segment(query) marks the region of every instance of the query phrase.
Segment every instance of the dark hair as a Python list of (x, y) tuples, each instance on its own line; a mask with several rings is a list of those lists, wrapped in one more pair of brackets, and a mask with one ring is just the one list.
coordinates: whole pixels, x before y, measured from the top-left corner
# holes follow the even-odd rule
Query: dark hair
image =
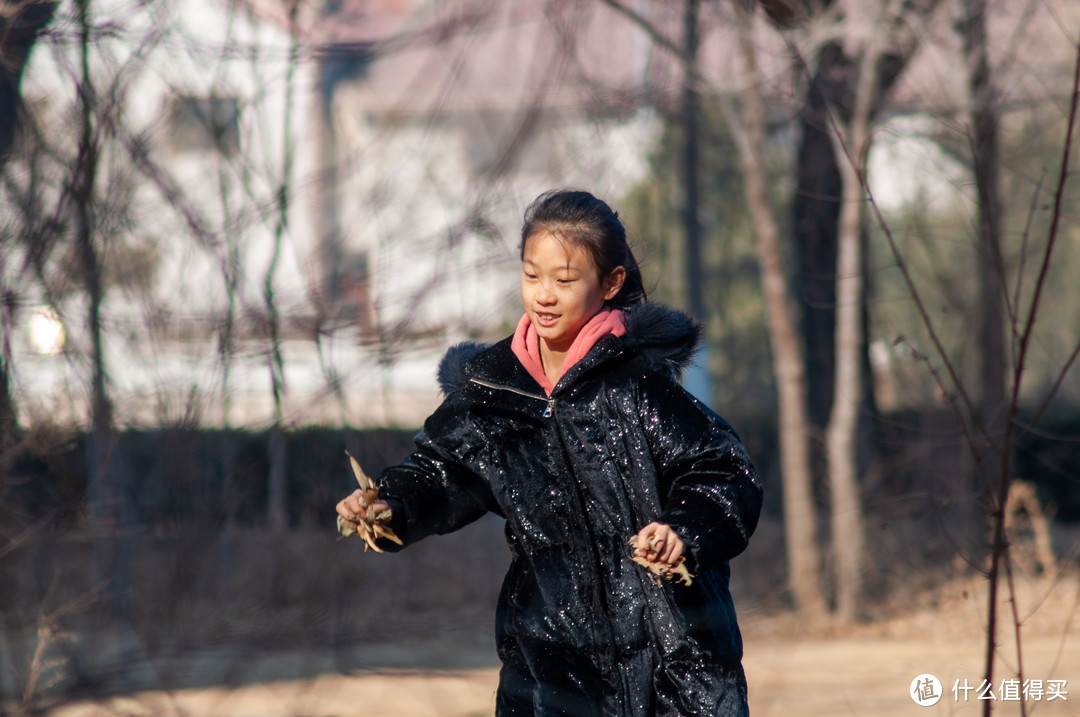
[(520, 252), (523, 259), (527, 240), (539, 232), (548, 231), (586, 251), (592, 259), (602, 279), (621, 266), (626, 270), (625, 280), (618, 294), (607, 303), (626, 309), (647, 299), (640, 269), (628, 243), (625, 229), (616, 212), (607, 204), (588, 192), (573, 190), (551, 190), (540, 195), (526, 208), (521, 236)]

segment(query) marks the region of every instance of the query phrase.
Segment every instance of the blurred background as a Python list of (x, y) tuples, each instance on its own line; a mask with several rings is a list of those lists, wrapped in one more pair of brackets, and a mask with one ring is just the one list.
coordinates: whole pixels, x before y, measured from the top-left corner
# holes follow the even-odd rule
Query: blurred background
[(765, 479), (767, 506), (749, 551), (734, 562), (733, 590), (747, 637), (851, 635), (915, 615), (948, 614), (949, 595), (967, 603), (973, 622), (962, 636), (977, 652), (998, 631), (1056, 635), (1063, 646), (1076, 619), (1080, 508), (1080, 193), (1073, 173), (1080, 6), (1068, 0), (190, 0), (0, 0), (0, 714), (38, 714), (119, 694), (296, 679), (368, 669), (491, 669), (495, 602), (508, 555), (495, 517), (394, 556), (377, 556), (335, 536), (334, 503), (353, 488), (346, 448), (373, 474), (407, 455), (413, 435), (440, 400), (434, 369), (444, 350), (461, 340), (500, 340), (519, 319), (519, 234), (523, 209), (542, 190), (582, 187), (609, 201), (626, 223), (652, 295), (699, 318), (708, 341), (685, 385), (736, 426)]

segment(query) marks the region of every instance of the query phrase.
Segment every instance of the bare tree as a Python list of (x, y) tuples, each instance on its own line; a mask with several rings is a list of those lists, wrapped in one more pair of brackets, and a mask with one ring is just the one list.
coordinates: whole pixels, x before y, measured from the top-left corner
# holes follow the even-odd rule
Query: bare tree
[[(717, 99), (735, 141), (744, 182), (744, 194), (755, 237), (755, 249), (760, 269), (770, 341), (774, 356), (773, 367), (777, 390), (785, 533), (789, 585), (797, 609), (807, 615), (820, 615), (826, 610), (821, 576), (822, 564), (818, 544), (816, 511), (813, 498), (809, 446), (809, 425), (803, 356), (792, 313), (792, 294), (783, 263), (778, 223), (768, 197), (766, 168), (764, 85), (757, 59), (752, 13), (736, 1), (733, 5), (740, 52), (746, 75), (736, 99), (724, 92), (718, 93)], [(648, 19), (616, 0), (606, 1), (645, 30), (656, 43), (684, 60), (688, 72), (703, 86), (705, 81), (685, 50), (681, 52)], [(785, 13), (777, 15), (778, 5), (771, 4), (765, 9), (771, 21), (786, 26), (795, 18)]]
[(81, 265), (80, 272), (88, 299), (86, 320), (91, 343), (91, 430), (88, 454), (88, 493), (95, 537), (95, 568), (100, 582), (110, 582), (114, 601), (120, 611), (125, 611), (132, 567), (120, 558), (118, 547), (123, 495), (119, 485), (114, 453), (115, 441), (111, 401), (108, 393), (101, 316), (104, 286), (97, 234), (97, 209), (95, 198), (100, 152), (100, 141), (95, 119), (98, 99), (91, 69), (92, 25), (90, 0), (79, 0), (76, 4), (79, 27), (80, 72), (78, 93), (79, 139), (76, 160), (72, 168), (70, 189), (74, 216), (74, 241)]
[[(808, 82), (799, 112), (800, 137), (795, 172), (797, 187), (791, 209), (796, 269), (795, 293), (801, 310), (800, 331), (804, 339), (809, 417), (813, 433), (824, 436), (826, 473), (829, 490), (834, 560), (837, 574), (837, 611), (850, 618), (852, 596), (841, 597), (862, 582), (855, 576), (869, 565), (856, 568), (865, 538), (854, 539), (854, 532), (863, 533), (859, 512), (851, 513), (852, 506), (860, 503), (857, 475), (873, 454), (867, 420), (875, 409), (866, 338), (867, 313), (851, 302), (865, 303), (870, 286), (863, 278), (863, 252), (852, 246), (842, 250), (845, 230), (863, 232), (850, 202), (859, 202), (858, 191), (852, 191), (849, 159), (837, 146), (838, 125), (849, 131), (866, 122), (865, 136), (868, 141), (891, 92), (921, 45), (921, 37), (910, 28), (923, 26), (939, 5), (938, 0), (886, 1), (848, 7), (828, 1), (799, 4), (813, 9), (807, 17), (796, 15), (801, 47), (791, 49)], [(867, 40), (859, 29), (857, 14), (874, 15), (880, 12), (884, 18), (874, 27), (872, 43), (880, 43), (874, 67), (866, 68)], [(865, 155), (868, 147), (847, 145), (850, 156)], [(837, 407), (834, 402), (840, 395), (855, 405)], [(832, 470), (850, 462), (843, 478)], [(866, 120), (855, 117), (856, 110), (868, 112)], [(838, 353), (843, 345), (851, 353), (844, 358)], [(860, 91), (872, 91), (873, 97), (859, 97)], [(836, 385), (841, 375), (849, 385)]]
[[(746, 116), (740, 120), (725, 92), (716, 93), (738, 148), (766, 291), (771, 341), (776, 358), (777, 382), (783, 420), (796, 423), (817, 411), (829, 416), (825, 439), (828, 455), (833, 555), (837, 572), (837, 610), (843, 619), (855, 618), (866, 564), (859, 473), (859, 435), (869, 398), (865, 332), (865, 295), (861, 185), (870, 139), (882, 105), (921, 43), (917, 28), (938, 8), (937, 0), (877, 3), (850, 17), (824, 2), (812, 16), (786, 3), (765, 3), (765, 10), (771, 21), (783, 30), (798, 28), (788, 39), (803, 46), (788, 45), (807, 76), (806, 108), (801, 116), (804, 129), (798, 163), (800, 183), (795, 202), (797, 245), (808, 235), (825, 248), (806, 251), (819, 268), (799, 270), (830, 287), (828, 296), (817, 301), (814, 311), (827, 311), (829, 346), (821, 346), (816, 330), (806, 329), (807, 353), (825, 357), (834, 374), (808, 388), (804, 371), (793, 370), (787, 359), (799, 355), (794, 330), (786, 337), (782, 296), (795, 296), (787, 289), (773, 292), (783, 278), (769, 248), (770, 224), (754, 179), (761, 166), (762, 152), (751, 127), (766, 122), (754, 96), (759, 86), (752, 80), (737, 93)], [(785, 484), (785, 516), (791, 571), (811, 575), (821, 563), (814, 555), (813, 503), (810, 478), (799, 476), (808, 426), (782, 426)], [(681, 57), (680, 50), (644, 17), (617, 0), (606, 1), (646, 30), (658, 45)], [(742, 42), (744, 63), (753, 68), (753, 42)], [(815, 604), (808, 595), (821, 589), (803, 587), (797, 600), (802, 605)], [(830, 186), (802, 184), (803, 178), (817, 182), (834, 174), (836, 179)], [(866, 32), (866, 15), (878, 18), (872, 32)], [(735, 15), (746, 31), (743, 7)], [(827, 32), (814, 18), (832, 23)], [(817, 209), (800, 208), (807, 201), (814, 202)], [(819, 577), (797, 581), (807, 587)], [(823, 385), (830, 394), (821, 399)], [(804, 58), (814, 57), (812, 68)]]
[(1000, 244), (1001, 208), (998, 174), (998, 136), (999, 114), (997, 106), (997, 93), (990, 65), (987, 32), (987, 9), (985, 0), (964, 0), (959, 30), (962, 36), (972, 100), (971, 115), (971, 137), (974, 171), (979, 197), (978, 271), (981, 309), (976, 316), (978, 328), (978, 343), (982, 347), (979, 386), (980, 408), (991, 436), (1000, 436), (1004, 420), (1005, 393), (1004, 294), (1004, 266)]
[(290, 225), (290, 195), (292, 191), (293, 152), (292, 135), (295, 90), (294, 81), (299, 49), (297, 18), (299, 0), (288, 0), (287, 7), (290, 41), (289, 59), (285, 80), (284, 131), (282, 148), (282, 173), (277, 193), (277, 216), (273, 237), (273, 253), (264, 282), (264, 297), (268, 316), (269, 364), (272, 394), (274, 401), (274, 423), (270, 431), (270, 454), (271, 464), (268, 489), (268, 515), (271, 528), (277, 533), (285, 531), (288, 523), (286, 507), (286, 448), (283, 425), (282, 400), (285, 389), (283, 360), (280, 343), (280, 327), (274, 285), (283, 242)]
[(783, 261), (778, 224), (769, 200), (764, 162), (766, 117), (763, 93), (763, 80), (757, 60), (752, 17), (739, 2), (733, 2), (740, 50), (748, 77), (741, 95), (742, 115), (737, 118), (733, 109), (727, 110), (729, 125), (733, 127), (745, 184), (745, 196), (756, 239), (755, 246), (759, 265), (771, 345), (774, 353), (774, 372), (777, 388), (785, 542), (788, 566), (788, 581), (798, 611), (811, 616), (825, 613), (825, 604), (821, 576), (821, 557), (818, 549), (817, 518), (813, 499), (805, 373), (802, 350), (792, 314), (793, 300)]
[[(991, 559), (988, 577), (989, 583), (985, 679), (992, 684), (996, 658), (998, 619), (998, 591), (1003, 567), (1007, 580), (1011, 616), (1016, 642), (1017, 671), (1021, 679), (1023, 675), (1021, 632), (1023, 623), (1018, 606), (1010, 559), (1010, 548), (1004, 537), (1008, 521), (1008, 497), (1013, 479), (1012, 472), (1013, 456), (1021, 424), (1019, 417), (1022, 387), (1036, 321), (1044, 309), (1042, 304), (1047, 278), (1054, 256), (1063, 209), (1063, 200), (1069, 176), (1069, 163), (1073, 152), (1074, 131), (1080, 111), (1080, 47), (1078, 45), (1059, 174), (1054, 196), (1051, 222), (1036, 281), (1033, 287), (1027, 315), (1023, 317), (1018, 310), (1013, 321), (1017, 344), (1015, 363), (1012, 368), (1011, 387), (1003, 434), (1000, 443), (1000, 459), (993, 467), (998, 469), (995, 491), (991, 496), (994, 509)], [(1057, 379), (1044, 397), (1030, 425), (1036, 425), (1080, 353), (1080, 340), (1061, 369)], [(993, 706), (985, 704), (983, 713), (990, 716)], [(983, 427), (980, 437), (992, 439)], [(986, 190), (979, 189), (981, 198), (987, 194)], [(963, 391), (963, 384), (957, 382), (957, 389)], [(978, 426), (978, 416), (973, 416), (973, 420)], [(1026, 712), (1022, 704), (1022, 715)]]
[[(702, 246), (704, 233), (702, 228), (700, 139), (701, 131), (701, 87), (699, 67), (700, 23), (700, 0), (685, 0), (683, 12), (683, 83), (680, 112), (680, 121), (682, 132), (682, 164), (684, 267), (687, 297), (686, 304), (690, 314), (707, 326), (711, 312), (706, 308), (703, 278), (705, 273)], [(695, 364), (690, 367), (686, 377), (687, 389), (707, 400), (712, 400), (712, 382), (709, 378), (710, 350), (707, 330), (706, 337)]]
[(865, 49), (859, 68), (854, 107), (849, 122), (837, 132), (838, 152), (850, 159), (840, 164), (843, 184), (839, 222), (836, 291), (835, 375), (832, 408), (826, 432), (826, 440), (831, 509), (831, 538), (836, 567), (836, 613), (841, 620), (852, 621), (856, 616), (862, 592), (862, 573), (865, 567), (865, 542), (863, 512), (858, 476), (856, 440), (862, 389), (861, 352), (863, 345), (863, 264), (862, 255), (863, 207), (862, 184), (869, 147), (872, 106), (876, 92), (876, 73), (880, 47), (872, 45)]
[[(1028, 296), (1023, 296), (1024, 263), (1016, 273), (1010, 316), (1014, 344), (1002, 433), (992, 433), (992, 424), (985, 423), (987, 404), (972, 397), (984, 398), (986, 394), (975, 394), (961, 374), (954, 357), (949, 354), (912, 274), (910, 265), (860, 173), (855, 172), (900, 271), (909, 295), (918, 313), (918, 319), (933, 345), (934, 357), (920, 355), (958, 418), (973, 459), (981, 475), (988, 476), (983, 493), (992, 510), (989, 566), (985, 573), (988, 583), (984, 680), (991, 685), (1001, 649), (999, 638), (1002, 583), (1004, 579), (1015, 645), (1015, 673), (1023, 681), (1022, 630), (1024, 626), (1012, 566), (1011, 547), (1007, 541), (1014, 455), (1022, 434), (1037, 426), (1080, 356), (1080, 338), (1060, 365), (1048, 389), (1037, 401), (1033, 416), (1024, 422), (1020, 420), (1022, 390), (1030, 365), (1035, 327), (1045, 307), (1050, 272), (1056, 254), (1080, 108), (1080, 51), (1074, 57), (1072, 84), (1067, 106), (1058, 177), (1048, 206), (1050, 213), (1047, 234)], [(975, 97), (974, 133), (977, 159), (996, 161), (992, 138), (982, 135), (997, 123), (984, 103), (992, 102), (987, 66), (979, 69), (985, 38), (979, 38), (980, 30), (964, 24), (983, 20), (982, 8), (967, 6), (962, 28), (970, 34), (963, 50), (973, 62), (974, 73), (968, 77)], [(980, 207), (980, 242), (986, 238), (987, 213), (992, 207)], [(1001, 280), (998, 301), (1009, 306), (1002, 265), (998, 264)], [(984, 179), (989, 171), (992, 186), (997, 169), (984, 167), (975, 171), (976, 178)], [(992, 201), (993, 189), (979, 188), (979, 198), (984, 201)], [(991, 715), (994, 705), (986, 700), (982, 713)], [(979, 387), (984, 388), (985, 371), (979, 371)], [(855, 171), (857, 157), (848, 155), (848, 162)], [(1023, 701), (1020, 706), (1021, 715), (1028, 713)], [(1026, 304), (1026, 313), (1018, 308)]]
[[(49, 23), (56, 6), (55, 2), (16, 0), (3, 0), (0, 4), (0, 170), (4, 166), (16, 137), (21, 109), (20, 80), (38, 33)], [(16, 419), (16, 407), (12, 394), (12, 354), (10, 340), (19, 298), (13, 290), (0, 286), (0, 309), (3, 313), (0, 322), (0, 339), (3, 343), (0, 355), (0, 462), (15, 441)]]
[[(737, 1), (733, 5), (740, 52), (746, 74), (736, 99), (723, 91), (715, 95), (734, 140), (744, 181), (744, 194), (755, 237), (755, 249), (760, 269), (770, 341), (774, 356), (773, 368), (777, 389), (786, 553), (789, 585), (797, 609), (805, 615), (820, 615), (826, 610), (821, 576), (822, 564), (818, 543), (816, 511), (813, 498), (809, 446), (809, 426), (803, 356), (792, 313), (792, 294), (783, 263), (778, 224), (767, 193), (764, 86), (757, 59), (752, 14)], [(652, 40), (684, 62), (684, 70), (700, 86), (707, 84), (689, 53), (670, 42), (650, 20), (617, 0), (605, 0), (648, 33)], [(765, 9), (771, 21), (785, 26), (795, 18), (785, 13), (778, 14), (779, 5), (771, 4)]]
[(39, 32), (49, 23), (56, 8), (57, 2), (42, 0), (0, 0), (0, 168), (9, 155), (19, 123), (21, 100), (19, 89), (22, 75)]
[(16, 297), (12, 291), (4, 291), (0, 296), (0, 354), (0, 461), (6, 458), (6, 453), (15, 440), (16, 417), (15, 406), (11, 391), (12, 372), (10, 367), (12, 354), (10, 337), (14, 324)]
[[(997, 93), (990, 65), (985, 0), (963, 0), (958, 29), (962, 39), (972, 103), (970, 111), (972, 165), (978, 193), (977, 269), (979, 297), (974, 316), (979, 353), (978, 406), (989, 441), (981, 447), (982, 456), (972, 481), (970, 495), (977, 496), (999, 470), (1003, 456), (996, 449), (1004, 439), (1007, 399), (1006, 395), (1005, 312), (1005, 268), (1001, 250), (1002, 207), (999, 184), (998, 129), (999, 119)], [(984, 520), (977, 502), (967, 497), (968, 510), (973, 526), (980, 534), (975, 536), (975, 543), (983, 539)]]
[[(834, 40), (827, 41), (818, 58), (832, 58), (844, 79), (838, 84), (825, 84), (806, 64), (807, 52), (790, 46), (811, 80), (810, 95), (825, 108), (826, 134), (832, 146), (830, 165), (837, 167), (840, 187), (836, 232), (834, 368), (829, 418), (826, 430), (826, 450), (831, 507), (831, 542), (836, 565), (836, 609), (841, 620), (854, 620), (859, 608), (864, 571), (870, 566), (865, 562), (865, 539), (858, 474), (858, 433), (865, 386), (864, 287), (863, 233), (863, 185), (875, 118), (888, 92), (920, 44), (916, 28), (934, 13), (938, 0), (892, 0), (864, 7), (869, 16), (855, 20), (846, 17), (841, 25), (852, 36), (855, 59), (849, 62)], [(851, 33), (861, 19), (863, 32)], [(816, 224), (830, 234), (829, 222)], [(803, 134), (805, 144), (813, 133)], [(818, 155), (801, 152), (801, 157)]]

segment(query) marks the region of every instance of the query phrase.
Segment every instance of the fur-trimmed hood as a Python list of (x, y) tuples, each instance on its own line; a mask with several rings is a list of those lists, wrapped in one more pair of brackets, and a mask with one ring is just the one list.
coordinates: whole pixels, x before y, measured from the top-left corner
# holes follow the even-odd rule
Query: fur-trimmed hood
[[(627, 310), (627, 333), (620, 339), (622, 350), (639, 354), (650, 368), (678, 376), (691, 361), (700, 344), (701, 328), (695, 320), (686, 314), (663, 304), (644, 302)], [(461, 389), (474, 374), (475, 364), (483, 354), (504, 344), (509, 346), (510, 338), (494, 344), (469, 341), (451, 347), (440, 362), (437, 377), (443, 394), (449, 396)]]

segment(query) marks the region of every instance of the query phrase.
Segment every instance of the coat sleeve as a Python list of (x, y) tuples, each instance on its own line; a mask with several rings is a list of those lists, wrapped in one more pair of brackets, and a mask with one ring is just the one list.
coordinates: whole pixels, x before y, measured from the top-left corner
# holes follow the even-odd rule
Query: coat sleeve
[[(499, 511), (487, 482), (467, 466), (463, 458), (471, 454), (479, 436), (471, 427), (471, 421), (445, 402), (425, 423), (424, 427), (414, 439), (415, 449), (401, 464), (385, 469), (378, 481), (380, 499), (387, 500), (393, 511), (391, 527), (406, 546), (430, 535), (453, 532), (476, 520), (489, 511)], [(379, 546), (392, 552), (397, 546), (383, 538)]]
[(659, 473), (662, 511), (659, 521), (670, 525), (687, 544), (689, 557), (699, 570), (709, 569), (739, 554), (745, 549), (757, 523), (762, 503), (762, 487), (756, 471), (737, 434), (727, 422), (689, 394), (673, 380), (658, 378), (644, 382), (641, 397), (641, 413), (651, 452)]

